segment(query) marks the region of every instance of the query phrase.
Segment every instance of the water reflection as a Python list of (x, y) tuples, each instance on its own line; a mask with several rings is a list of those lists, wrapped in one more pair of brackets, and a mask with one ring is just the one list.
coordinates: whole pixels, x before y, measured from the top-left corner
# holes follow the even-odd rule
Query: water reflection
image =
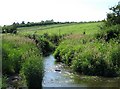
[(75, 87), (78, 88), (76, 87), (83, 89), (83, 88), (86, 89), (118, 89), (120, 78), (119, 77), (115, 78), (106, 78), (94, 76), (92, 76), (78, 75), (71, 72), (70, 69), (64, 67), (63, 64), (55, 64), (55, 60), (53, 56), (51, 55), (49, 56), (44, 58), (44, 69), (45, 71), (43, 79), (43, 85), (44, 89), (46, 87), (73, 87), (71, 88)]

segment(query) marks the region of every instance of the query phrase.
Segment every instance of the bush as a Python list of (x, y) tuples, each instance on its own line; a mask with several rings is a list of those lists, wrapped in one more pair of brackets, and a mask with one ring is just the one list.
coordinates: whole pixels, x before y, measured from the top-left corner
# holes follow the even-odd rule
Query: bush
[(65, 46), (59, 46), (54, 53), (55, 54), (53, 54), (56, 59), (57, 62), (62, 62), (68, 65), (72, 65), (71, 64), (74, 54), (74, 49), (73, 51), (71, 46), (71, 49), (69, 46), (69, 50), (67, 45)]
[(55, 46), (48, 40), (44, 38), (40, 38), (38, 44), (38, 46), (44, 56), (50, 55), (48, 54), (54, 51), (53, 50), (55, 49)]
[(3, 26), (2, 29), (2, 33), (12, 33), (16, 34), (17, 32), (17, 27), (13, 25), (9, 25), (11, 26)]
[[(97, 39), (102, 39), (108, 42), (109, 41), (112, 39), (118, 39), (119, 40), (120, 36), (120, 25), (113, 25), (113, 26), (105, 28), (98, 33), (96, 34), (95, 35)], [(120, 41), (119, 41), (119, 42), (120, 42)]]
[[(94, 75), (111, 77), (114, 76), (119, 76), (120, 66), (118, 69), (119, 59), (119, 52), (118, 52), (120, 48), (118, 48), (119, 44), (114, 41), (109, 41), (109, 43), (103, 42), (105, 41), (101, 42), (97, 41), (98, 40), (90, 41), (86, 40), (86, 42), (85, 44), (80, 41), (81, 39), (80, 40), (76, 42), (69, 40), (67, 40), (61, 43), (56, 50), (55, 49), (54, 55), (57, 61), (62, 62), (70, 66), (71, 66), (72, 69), (77, 72), (80, 73), (88, 75)], [(117, 66), (117, 67), (114, 66), (118, 65)]]
[(45, 33), (41, 36), (45, 38), (51, 42), (56, 45), (58, 45), (62, 36), (60, 35), (58, 35), (54, 34), (50, 35), (47, 33)]
[(119, 46), (115, 48), (111, 53), (111, 60), (113, 64), (114, 68), (117, 72), (117, 75), (120, 75), (120, 45), (117, 45)]
[(23, 65), (21, 71), (21, 76), (24, 76), (24, 79), (27, 81), (25, 81), (29, 89), (34, 89), (32, 88), (37, 89), (41, 89), (42, 85), (43, 71), (43, 67), (42, 58), (41, 57), (36, 55), (37, 56), (33, 56), (28, 59), (27, 60)]
[(0, 89), (6, 89), (4, 88), (8, 87), (7, 81), (7, 77), (3, 75), (2, 74), (2, 79), (0, 81), (3, 81), (1, 82), (2, 86), (0, 86), (1, 87), (3, 87)]

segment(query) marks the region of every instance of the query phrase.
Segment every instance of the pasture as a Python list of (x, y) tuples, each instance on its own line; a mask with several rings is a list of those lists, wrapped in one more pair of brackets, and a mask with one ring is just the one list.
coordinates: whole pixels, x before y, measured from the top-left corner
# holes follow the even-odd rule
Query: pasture
[(73, 24), (61, 25), (63, 24), (59, 25), (47, 26), (40, 26), (30, 27), (26, 27), (18, 28), (19, 33), (18, 34), (26, 35), (35, 33), (39, 35), (46, 33), (51, 34), (49, 35), (55, 34), (59, 35), (68, 34), (77, 34), (75, 33), (79, 34), (83, 34), (84, 31), (86, 34), (94, 34), (98, 32), (100, 28), (98, 27), (100, 26), (104, 23), (100, 22), (97, 22), (99, 23), (85, 23)]

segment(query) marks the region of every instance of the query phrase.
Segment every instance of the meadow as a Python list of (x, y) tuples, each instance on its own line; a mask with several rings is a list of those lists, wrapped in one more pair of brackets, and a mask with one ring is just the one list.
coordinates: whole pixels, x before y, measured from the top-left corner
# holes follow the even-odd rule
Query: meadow
[(75, 34), (76, 33), (83, 34), (83, 32), (86, 32), (86, 34), (92, 34), (97, 33), (100, 28), (98, 27), (100, 26), (104, 23), (103, 22), (100, 22), (96, 23), (84, 23), (70, 24), (65, 24), (67, 25), (63, 24), (65, 25), (59, 24), (61, 25), (46, 26), (41, 27), (41, 26), (30, 27), (26, 27), (20, 28), (18, 29), (19, 33), (17, 34), (23, 34), (24, 35), (31, 34), (35, 33), (39, 35), (46, 33), (48, 33), (50, 35), (54, 34), (58, 35), (69, 34)]

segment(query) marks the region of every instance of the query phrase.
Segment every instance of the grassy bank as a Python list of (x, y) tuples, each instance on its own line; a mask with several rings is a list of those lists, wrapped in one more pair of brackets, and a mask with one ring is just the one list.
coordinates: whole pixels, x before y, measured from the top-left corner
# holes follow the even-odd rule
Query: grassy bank
[(116, 76), (120, 75), (120, 68), (118, 62), (119, 62), (120, 50), (120, 45), (117, 44), (119, 43), (113, 42), (108, 43), (104, 42), (100, 42), (86, 38), (87, 39), (83, 39), (75, 40), (75, 39), (71, 41), (71, 39), (63, 41), (58, 47), (54, 53), (55, 58), (57, 59), (56, 61), (65, 63), (66, 64), (71, 67), (71, 68), (79, 73), (90, 75), (94, 75), (105, 76)]
[[(88, 75), (94, 75), (110, 77), (116, 76), (120, 76), (120, 68), (119, 64), (120, 58), (120, 49), (119, 40), (120, 32), (119, 25), (117, 26), (113, 26), (108, 28), (102, 29), (102, 31), (99, 30), (98, 33), (92, 33), (92, 31), (91, 30), (91, 34), (75, 34), (70, 35), (63, 41), (59, 45), (54, 53), (55, 58), (57, 59), (56, 61), (65, 63), (66, 64), (72, 68), (76, 72)], [(96, 30), (97, 32), (97, 27)], [(87, 33), (87, 31), (85, 32)]]
[[(17, 74), (21, 76), (24, 81), (28, 86), (29, 87), (41, 87), (42, 82), (43, 70), (42, 56), (40, 55), (40, 51), (36, 46), (35, 42), (32, 40), (28, 38), (22, 37), (17, 35), (7, 34), (3, 34), (2, 37), (2, 66), (3, 76), (7, 76), (5, 77), (11, 76), (15, 74)], [(37, 85), (33, 85), (32, 83), (34, 83), (37, 82)], [(31, 81), (31, 77), (32, 75), (32, 79)], [(2, 87), (6, 87), (8, 86), (4, 86)], [(39, 82), (39, 86), (38, 84)]]

